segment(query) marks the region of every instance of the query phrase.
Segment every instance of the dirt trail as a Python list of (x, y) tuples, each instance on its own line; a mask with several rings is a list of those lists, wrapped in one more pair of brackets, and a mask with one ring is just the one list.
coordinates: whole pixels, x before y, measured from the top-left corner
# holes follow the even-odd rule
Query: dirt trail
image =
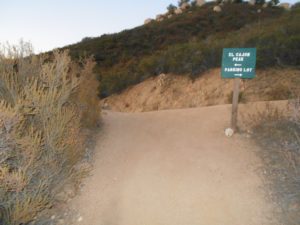
[(105, 112), (103, 134), (98, 143), (94, 170), (91, 176), (86, 180), (86, 184), (79, 196), (73, 200), (72, 204), (82, 217), (82, 221), (77, 224), (90, 225), (266, 225), (271, 223), (271, 207), (265, 200), (261, 181), (257, 174), (259, 162), (253, 152), (254, 145), (245, 137), (237, 135), (232, 138), (226, 138), (223, 131), (228, 123), (230, 111), (230, 105), (194, 109), (174, 110), (144, 113), (127, 113)]

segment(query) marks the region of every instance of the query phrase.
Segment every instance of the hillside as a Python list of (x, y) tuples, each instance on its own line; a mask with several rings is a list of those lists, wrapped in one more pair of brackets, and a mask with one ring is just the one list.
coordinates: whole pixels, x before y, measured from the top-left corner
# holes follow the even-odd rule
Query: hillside
[[(222, 79), (220, 75), (220, 69), (211, 69), (198, 78), (193, 81), (187, 77), (171, 74), (164, 74), (154, 78), (150, 78), (143, 82), (127, 89), (120, 94), (115, 94), (102, 100), (102, 106), (107, 109), (124, 112), (138, 112), (153, 111), (169, 109), (190, 108), (217, 105), (228, 104), (232, 102), (232, 95), (233, 79)], [(244, 80), (241, 86), (241, 97), (240, 101), (243, 103), (260, 101), (283, 100), (292, 98), (300, 95), (300, 71), (295, 69), (288, 69), (272, 68), (274, 69), (261, 70), (257, 71), (257, 77), (252, 80)]]
[(85, 53), (93, 54), (100, 67), (110, 67), (116, 64), (129, 61), (131, 57), (139, 57), (151, 54), (156, 51), (166, 49), (168, 46), (180, 43), (185, 43), (195, 38), (200, 40), (205, 38), (214, 33), (225, 33), (242, 28), (244, 25), (268, 18), (275, 18), (282, 14), (282, 9), (278, 8), (268, 8), (261, 13), (259, 17), (256, 11), (259, 7), (250, 7), (246, 4), (233, 4), (224, 6), (224, 14), (213, 13), (212, 9), (214, 2), (201, 7), (196, 7), (182, 14), (161, 22), (153, 22), (144, 26), (137, 27), (131, 30), (125, 30), (119, 33), (108, 35), (104, 35), (98, 38), (85, 38), (82, 42), (66, 47), (71, 49), (71, 53), (75, 56)]
[(101, 82), (101, 96), (104, 97), (123, 90), (129, 86), (161, 73), (184, 74), (194, 77), (198, 76), (206, 70), (220, 65), (220, 57), (223, 47), (258, 47), (258, 67), (268, 67), (278, 64), (297, 66), (300, 60), (299, 46), (300, 41), (300, 11), (295, 8), (289, 12), (285, 12), (281, 7), (270, 7), (264, 8), (260, 5), (251, 6), (246, 3), (234, 4), (223, 4), (221, 12), (214, 12), (213, 7), (218, 3), (212, 2), (200, 7), (192, 7), (180, 15), (176, 15), (161, 22), (154, 21), (148, 24), (118, 33), (94, 38), (87, 38), (76, 44), (64, 47), (70, 49), (70, 54), (75, 58), (79, 58), (81, 54), (94, 55), (97, 64), (96, 71)]

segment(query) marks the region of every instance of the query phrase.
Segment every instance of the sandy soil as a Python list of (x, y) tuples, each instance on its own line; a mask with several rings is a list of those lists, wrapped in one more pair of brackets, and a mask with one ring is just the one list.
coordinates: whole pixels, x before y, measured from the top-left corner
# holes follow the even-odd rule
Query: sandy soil
[(104, 123), (103, 132), (98, 142), (93, 173), (86, 181), (80, 195), (73, 200), (71, 206), (82, 216), (77, 224), (90, 225), (266, 225), (272, 223), (272, 208), (265, 198), (265, 191), (258, 173), (260, 162), (254, 153), (256, 148), (249, 138), (242, 135), (236, 135), (232, 138), (224, 137), (224, 129), (228, 126), (230, 111), (230, 105), (192, 109), (176, 110), (142, 113), (130, 113), (104, 112), (103, 119)]

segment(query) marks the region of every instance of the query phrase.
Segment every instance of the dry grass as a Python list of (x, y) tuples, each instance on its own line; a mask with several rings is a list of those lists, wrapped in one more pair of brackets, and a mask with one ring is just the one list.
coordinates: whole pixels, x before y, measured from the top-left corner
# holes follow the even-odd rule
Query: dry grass
[(300, 218), (300, 140), (299, 136), (300, 132), (300, 101), (299, 98), (289, 102), (288, 109), (281, 109), (270, 104), (267, 105), (263, 110), (243, 116), (243, 120), (247, 122), (247, 128), (251, 130), (256, 141), (261, 147), (258, 154), (262, 160), (266, 186), (271, 191), (270, 195), (272, 202), (273, 200), (281, 211), (277, 214), (280, 224), (293, 225), (299, 224)]
[(91, 58), (86, 59), (82, 59), (80, 63), (85, 66), (80, 74), (81, 78), (81, 82), (79, 85), (78, 90), (75, 95), (74, 98), (81, 110), (81, 121), (84, 126), (88, 127), (92, 127), (98, 125), (100, 111), (100, 107), (96, 107), (99, 105), (99, 99), (97, 95), (99, 91), (99, 83), (94, 73), (93, 74), (93, 69), (96, 64)]
[(27, 224), (33, 220), (39, 212), (51, 206), (56, 194), (60, 192), (65, 184), (77, 179), (80, 173), (76, 166), (82, 159), (85, 154), (84, 150), (85, 138), (81, 132), (81, 127), (90, 127), (97, 124), (99, 119), (99, 110), (96, 91), (98, 84), (92, 72), (94, 64), (91, 59), (83, 59), (80, 64), (72, 62), (67, 51), (61, 52), (56, 51), (50, 58), (45, 57), (39, 57), (32, 55), (31, 46), (22, 42), (21, 45), (5, 48), (0, 56), (0, 224), (9, 224), (14, 225)]
[(281, 121), (287, 119), (289, 114), (285, 104), (280, 105), (275, 102), (260, 102), (262, 103), (256, 105), (252, 104), (253, 105), (251, 110), (249, 109), (248, 108), (246, 112), (243, 108), (240, 115), (243, 129), (253, 130), (270, 123)]
[(280, 83), (281, 84), (276, 84), (275, 87), (274, 87), (266, 93), (268, 100), (281, 100), (290, 99), (294, 96), (292, 96), (292, 92), (289, 87)]
[[(242, 91), (240, 92), (239, 93), (238, 102), (241, 103), (246, 103), (246, 99), (243, 91)], [(228, 104), (232, 104), (233, 98), (233, 91), (231, 91), (227, 96), (227, 102)]]

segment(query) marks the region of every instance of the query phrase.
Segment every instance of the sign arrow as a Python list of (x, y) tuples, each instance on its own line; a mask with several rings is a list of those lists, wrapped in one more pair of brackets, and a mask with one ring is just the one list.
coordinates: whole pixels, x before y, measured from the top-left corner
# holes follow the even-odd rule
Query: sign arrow
[(242, 66), (242, 64), (235, 64), (233, 65), (237, 67), (238, 66)]
[(234, 74), (234, 76), (242, 77), (242, 74)]

